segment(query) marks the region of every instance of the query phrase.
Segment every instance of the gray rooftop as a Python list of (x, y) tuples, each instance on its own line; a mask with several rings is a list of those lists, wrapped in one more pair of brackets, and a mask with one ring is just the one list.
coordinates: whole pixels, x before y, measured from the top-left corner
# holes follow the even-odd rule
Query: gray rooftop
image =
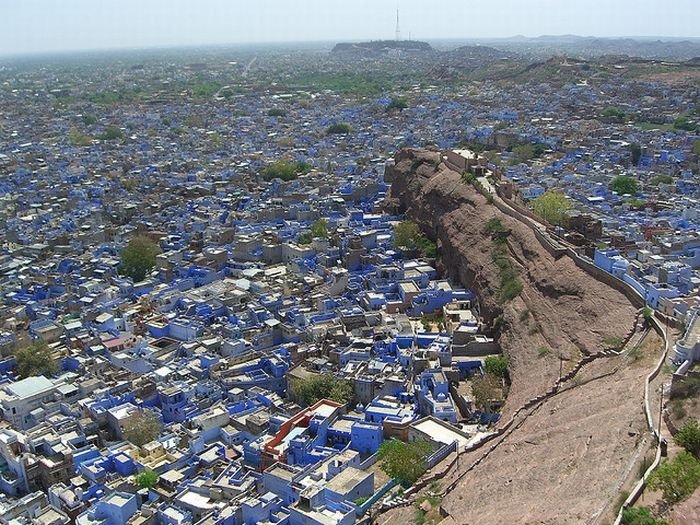
[(29, 377), (10, 384), (5, 387), (11, 393), (21, 398), (25, 398), (33, 396), (54, 386), (53, 382), (43, 376), (35, 376), (33, 377)]

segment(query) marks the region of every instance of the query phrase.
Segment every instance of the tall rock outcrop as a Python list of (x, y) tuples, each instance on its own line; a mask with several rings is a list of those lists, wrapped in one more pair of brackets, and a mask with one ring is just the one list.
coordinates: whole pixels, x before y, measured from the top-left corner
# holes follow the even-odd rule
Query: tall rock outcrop
[[(463, 454), (440, 474), (439, 484), (444, 488), (441, 506), (445, 524), (597, 524), (612, 521), (621, 488), (630, 485), (652, 440), (647, 428), (643, 408), (645, 378), (663, 350), (663, 341), (654, 333), (647, 336), (644, 348), (636, 357), (627, 356), (590, 358), (616, 339), (624, 339), (634, 331), (636, 308), (618, 291), (592, 277), (566, 255), (556, 257), (544, 248), (530, 227), (500, 210), (443, 163), (440, 152), (406, 149), (399, 152), (386, 174), (392, 185), (387, 207), (404, 212), (437, 242), (442, 271), (478, 293), (482, 314), (496, 329), (503, 351), (510, 357), (512, 384), (500, 424), (504, 432), (482, 448)], [(494, 240), (486, 230), (490, 219), (497, 219), (509, 232), (506, 238), (507, 252), (522, 284), (522, 292), (508, 302), (499, 301), (501, 276), (494, 260)], [(390, 510), (376, 520), (386, 525), (412, 523), (415, 509), (405, 506)], [(575, 374), (560, 391), (551, 390), (560, 375), (574, 368)]]
[[(449, 276), (475, 291), (479, 298), (482, 316), (499, 331), (500, 344), (511, 359), (512, 386), (505, 413), (546, 390), (558, 379), (561, 364), (563, 373), (584, 355), (597, 352), (615, 338), (624, 339), (634, 325), (635, 309), (623, 294), (600, 282), (575, 265), (568, 256), (554, 257), (542, 246), (531, 229), (519, 221), (501, 212), (471, 185), (464, 182), (460, 174), (450, 169), (442, 162), (441, 153), (427, 150), (403, 149), (396, 155), (395, 164), (387, 169), (387, 177), (392, 181), (389, 204), (419, 224), (425, 233), (437, 242), (442, 270)], [(494, 241), (486, 231), (489, 219), (498, 219), (510, 232), (506, 240), (513, 266), (517, 269), (523, 288), (519, 296), (505, 303), (499, 303), (500, 273), (493, 256)]]

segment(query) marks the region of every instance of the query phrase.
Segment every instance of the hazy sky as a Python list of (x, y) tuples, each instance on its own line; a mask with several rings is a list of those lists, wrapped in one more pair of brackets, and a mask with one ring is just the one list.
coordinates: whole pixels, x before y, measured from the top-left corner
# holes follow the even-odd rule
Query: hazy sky
[(412, 39), (505, 37), (515, 35), (570, 34), (603, 36), (636, 35), (700, 37), (700, 0), (347, 0), (0, 0), (0, 54), (13, 54), (84, 49), (150, 47), (221, 43), (366, 39), (385, 39), (394, 37), (396, 7), (400, 7), (400, 23), (403, 39), (411, 35)]

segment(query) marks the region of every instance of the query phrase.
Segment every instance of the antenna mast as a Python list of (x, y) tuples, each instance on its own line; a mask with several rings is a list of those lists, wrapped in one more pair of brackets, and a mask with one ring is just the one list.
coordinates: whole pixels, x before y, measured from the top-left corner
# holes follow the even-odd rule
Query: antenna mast
[(396, 15), (396, 22), (395, 37), (395, 41), (400, 41), (400, 35), (399, 16), (399, 10), (397, 6)]

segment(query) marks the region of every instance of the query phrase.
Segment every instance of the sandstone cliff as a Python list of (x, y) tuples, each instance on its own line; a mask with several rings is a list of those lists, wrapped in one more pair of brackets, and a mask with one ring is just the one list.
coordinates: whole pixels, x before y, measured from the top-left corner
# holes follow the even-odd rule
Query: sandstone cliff
[[(437, 242), (441, 266), (446, 274), (475, 291), (479, 297), (482, 314), (489, 323), (501, 325), (500, 342), (505, 352), (512, 358), (512, 387), (507, 409), (519, 406), (524, 401), (546, 390), (559, 377), (559, 354), (565, 359), (562, 366), (564, 373), (583, 355), (597, 352), (616, 338), (624, 339), (633, 327), (635, 309), (623, 295), (595, 279), (579, 268), (566, 256), (555, 259), (540, 244), (531, 229), (520, 222), (502, 213), (470, 185), (463, 182), (460, 174), (451, 170), (442, 162), (440, 152), (406, 149), (399, 152), (388, 174), (392, 178), (391, 197), (394, 205), (419, 224), (430, 237)], [(484, 231), (490, 218), (496, 218), (511, 231), (507, 241), (513, 263), (518, 270), (523, 286), (520, 296), (504, 305), (498, 302), (499, 270), (493, 259), (494, 240)]]
[[(556, 258), (543, 248), (529, 227), (505, 214), (442, 162), (440, 152), (406, 149), (399, 152), (387, 173), (392, 183), (388, 207), (403, 212), (437, 242), (442, 271), (478, 293), (482, 314), (488, 322), (499, 326), (499, 339), (505, 354), (510, 357), (512, 384), (501, 425), (514, 414), (521, 419), (510, 427), (498, 447), (476, 467), (463, 474), (465, 467), (484, 453), (482, 449), (468, 454), (449, 470), (442, 481), (459, 483), (446, 493), (442, 505), (450, 523), (598, 523), (602, 516), (610, 514), (617, 494), (648, 442), (642, 408), (644, 379), (660, 341), (650, 338), (643, 357), (628, 367), (629, 357), (601, 358), (583, 367), (561, 392), (547, 399), (532, 410), (518, 411), (526, 402), (550, 390), (562, 371), (564, 375), (584, 357), (595, 353), (634, 332), (636, 309), (623, 294), (589, 276), (567, 256)], [(499, 270), (493, 259), (494, 240), (485, 231), (488, 220), (496, 217), (510, 232), (507, 238), (508, 251), (524, 287), (514, 300), (498, 302)], [(405, 523), (410, 511), (397, 509), (378, 521), (384, 523)]]

